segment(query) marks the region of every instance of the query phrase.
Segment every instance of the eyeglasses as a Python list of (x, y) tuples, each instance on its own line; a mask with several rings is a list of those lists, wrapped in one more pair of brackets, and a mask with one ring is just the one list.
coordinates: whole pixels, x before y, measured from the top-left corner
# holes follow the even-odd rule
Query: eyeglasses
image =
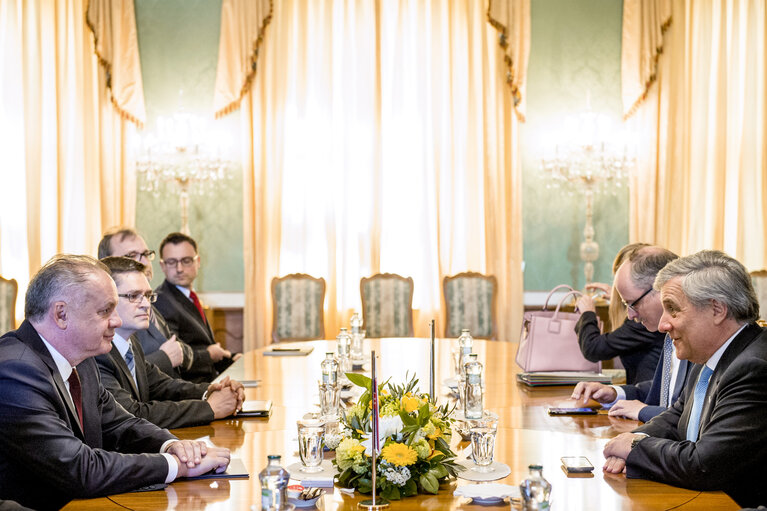
[(189, 256), (178, 259), (173, 258), (161, 260), (162, 264), (172, 267), (176, 267), (180, 263), (184, 267), (189, 267), (197, 260), (199, 256), (195, 255), (194, 257), (189, 257)]
[(154, 260), (155, 256), (155, 250), (147, 250), (143, 252), (133, 251), (126, 254), (123, 256), (138, 261), (143, 257), (150, 261)]
[(635, 307), (643, 298), (653, 290), (653, 288), (649, 288), (641, 295), (636, 299), (629, 304), (626, 303), (625, 300), (622, 300), (622, 304), (628, 309), (631, 309), (633, 312), (638, 313), (638, 312)]
[(151, 291), (145, 292), (135, 292), (122, 294), (118, 294), (119, 297), (126, 298), (131, 303), (142, 303), (142, 298), (146, 298), (149, 303), (155, 303), (157, 299), (157, 294)]

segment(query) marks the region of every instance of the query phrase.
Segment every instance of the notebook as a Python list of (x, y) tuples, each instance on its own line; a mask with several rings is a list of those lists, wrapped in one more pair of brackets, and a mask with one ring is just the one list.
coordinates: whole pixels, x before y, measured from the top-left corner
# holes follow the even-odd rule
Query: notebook
[(236, 417), (256, 417), (267, 418), (271, 416), (272, 410), (272, 400), (248, 400), (243, 403), (242, 411), (238, 412)]

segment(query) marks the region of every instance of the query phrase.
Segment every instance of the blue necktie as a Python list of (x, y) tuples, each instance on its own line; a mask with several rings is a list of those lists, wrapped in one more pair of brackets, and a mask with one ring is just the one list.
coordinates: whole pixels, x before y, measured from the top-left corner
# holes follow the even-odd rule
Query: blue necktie
[(663, 354), (663, 359), (660, 401), (660, 405), (664, 407), (670, 406), (669, 400), (670, 396), (670, 388), (672, 372), (673, 342), (669, 335), (667, 334), (664, 339)]
[(127, 366), (135, 382), (135, 364), (134, 357), (131, 346), (129, 341), (128, 348), (125, 354), (124, 358)]
[(694, 396), (693, 405), (689, 419), (686, 438), (687, 440), (695, 442), (698, 438), (701, 414), (709, 381), (714, 371), (707, 366), (704, 366), (701, 372), (694, 390)]

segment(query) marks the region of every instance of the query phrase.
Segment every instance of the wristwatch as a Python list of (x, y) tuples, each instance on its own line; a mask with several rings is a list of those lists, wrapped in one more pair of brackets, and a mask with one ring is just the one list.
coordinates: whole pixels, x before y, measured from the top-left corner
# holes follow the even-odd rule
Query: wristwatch
[(644, 433), (635, 433), (635, 437), (632, 439), (631, 446), (632, 451), (638, 443), (645, 438), (650, 436)]

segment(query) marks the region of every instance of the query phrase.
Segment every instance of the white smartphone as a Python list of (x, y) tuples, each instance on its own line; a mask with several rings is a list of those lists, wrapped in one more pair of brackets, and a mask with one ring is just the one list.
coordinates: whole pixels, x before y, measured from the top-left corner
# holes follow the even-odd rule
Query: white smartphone
[(585, 456), (573, 456), (569, 457), (560, 457), (563, 466), (568, 473), (587, 473), (593, 471), (594, 467)]

